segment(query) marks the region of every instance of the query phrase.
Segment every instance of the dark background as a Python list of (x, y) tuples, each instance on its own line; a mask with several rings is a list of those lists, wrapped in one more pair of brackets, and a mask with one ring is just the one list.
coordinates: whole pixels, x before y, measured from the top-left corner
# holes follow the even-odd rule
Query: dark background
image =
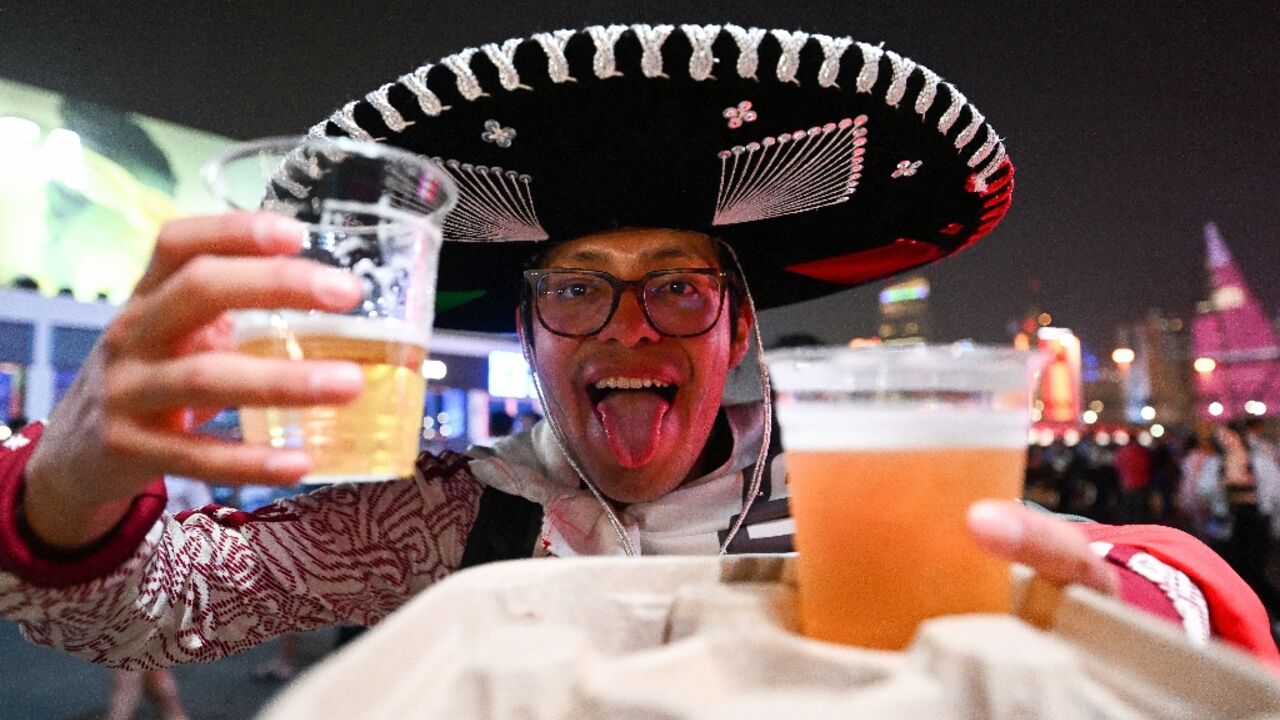
[[(617, 22), (725, 22), (847, 35), (892, 49), (933, 69), (962, 90), (1004, 137), (1018, 172), (1013, 208), (1001, 227), (977, 246), (931, 269), (935, 334), (941, 339), (1005, 340), (1010, 322), (1035, 303), (1053, 314), (1055, 323), (1075, 328), (1099, 354), (1113, 346), (1115, 324), (1137, 320), (1152, 306), (1185, 319), (1204, 295), (1203, 224), (1214, 219), (1270, 314), (1280, 311), (1277, 241), (1280, 235), (1280, 2), (1055, 2), (980, 0), (944, 4), (935, 0), (768, 2), (452, 2), (304, 2), (22, 3), (0, 0), (0, 76), (238, 138), (302, 132), (346, 102), (428, 61), (466, 47), (542, 30)], [(768, 316), (765, 338), (801, 328), (833, 341), (875, 332), (875, 289), (871, 287)]]

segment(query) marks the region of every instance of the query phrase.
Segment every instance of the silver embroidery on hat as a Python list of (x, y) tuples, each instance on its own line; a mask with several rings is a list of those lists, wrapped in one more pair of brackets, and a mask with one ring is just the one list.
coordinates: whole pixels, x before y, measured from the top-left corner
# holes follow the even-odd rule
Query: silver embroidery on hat
[(818, 73), (818, 82), (821, 87), (839, 87), (836, 82), (840, 71), (842, 55), (853, 42), (849, 37), (832, 37), (820, 34), (813, 34), (813, 38), (818, 41), (823, 50), (824, 58)]
[(729, 33), (738, 47), (739, 53), (736, 65), (736, 70), (740, 78), (758, 80), (756, 76), (759, 58), (759, 46), (765, 35), (765, 30), (757, 28), (746, 29), (734, 24), (726, 24), (722, 28)]
[(548, 235), (541, 225), (534, 207), (530, 189), (531, 179), (529, 175), (498, 167), (478, 166), (451, 159), (445, 160), (436, 156), (433, 160), (454, 180), (459, 192), (456, 207), (447, 215), (443, 228), (443, 234), (448, 240), (476, 242), (513, 241), (538, 241), (548, 239)]
[(531, 37), (542, 47), (548, 58), (548, 75), (554, 83), (577, 82), (569, 73), (568, 61), (565, 54), (565, 49), (569, 40), (575, 35), (575, 31), (565, 30), (559, 30), (552, 33), (537, 33)]
[(496, 144), (500, 148), (509, 148), (517, 135), (517, 131), (514, 128), (504, 127), (496, 120), (491, 119), (485, 121), (484, 125), (485, 129), (481, 136), (484, 142)]
[(481, 49), (499, 72), (500, 82), (504, 89), (511, 91), (517, 89), (531, 90), (532, 88), (521, 83), (518, 72), (514, 64), (514, 56), (517, 49), (522, 43), (522, 39), (508, 39), (500, 46), (494, 43), (483, 44)]
[(781, 82), (800, 84), (795, 76), (799, 69), (799, 54), (809, 37), (808, 33), (800, 32), (791, 32), (775, 29), (770, 32), (781, 46), (782, 53), (778, 61), (776, 71), (777, 79)]
[(284, 174), (280, 174), (274, 178), (271, 178), (271, 181), (288, 191), (290, 196), (291, 195), (300, 200), (307, 196), (310, 192), (305, 185), (291, 178), (284, 177)]
[(722, 116), (727, 119), (729, 129), (736, 129), (740, 127), (745, 123), (755, 121), (759, 115), (752, 109), (752, 103), (748, 100), (743, 100), (735, 106), (731, 106), (722, 110)]
[(871, 91), (878, 79), (879, 67), (879, 62), (884, 52), (881, 47), (859, 42), (857, 44), (862, 55), (863, 65), (857, 78), (856, 87), (858, 92), (866, 93)]
[(984, 122), (985, 118), (973, 105), (969, 104), (968, 106), (972, 118), (970, 122), (957, 138), (953, 146), (958, 150), (963, 148), (974, 138)]
[(970, 168), (974, 168), (990, 155), (1000, 139), (990, 125), (986, 125), (986, 129), (987, 133), (985, 142), (971, 157), (967, 163)]
[(895, 169), (891, 174), (891, 178), (898, 178), (907, 177), (915, 175), (918, 169), (922, 165), (922, 161), (903, 160), (898, 162)]
[(393, 132), (400, 132), (414, 123), (405, 120), (396, 108), (390, 104), (388, 94), (393, 85), (389, 83), (368, 94), (365, 99), (380, 112), (385, 125)]
[(936, 96), (937, 87), (940, 81), (940, 77), (934, 72), (923, 66), (916, 67), (921, 71), (925, 81), (915, 101), (915, 111), (923, 118), (927, 113), (931, 107)]
[[(316, 181), (320, 180), (325, 174), (320, 162), (322, 158), (328, 161), (341, 162), (351, 154), (343, 148), (330, 144), (318, 144), (309, 150), (301, 146), (294, 148), (284, 155), (278, 168), (271, 176), (272, 183), (285, 189), (296, 198), (304, 199), (310, 195)], [(299, 176), (312, 184), (310, 186), (292, 178)], [(278, 194), (272, 193), (267, 197), (278, 199)]]
[[(893, 74), (883, 98), (886, 105), (896, 108), (905, 97), (911, 78), (918, 70), (923, 81), (914, 101), (915, 112), (924, 118), (936, 101), (939, 84), (947, 86), (949, 104), (936, 125), (939, 133), (948, 135), (967, 106), (970, 113), (966, 124), (953, 143), (962, 154), (985, 129), (983, 143), (965, 160), (971, 168), (982, 166), (971, 178), (971, 189), (984, 193), (988, 178), (1008, 162), (1005, 147), (996, 132), (958, 90), (925, 67), (876, 45), (857, 43), (862, 63), (855, 82), (857, 92), (871, 93), (879, 79), (880, 62), (887, 57)], [(721, 30), (730, 34), (738, 48), (736, 67), (739, 77), (758, 81), (759, 44), (770, 33), (781, 46), (776, 75), (779, 82), (800, 83), (800, 56), (810, 38), (817, 41), (824, 55), (815, 77), (820, 87), (836, 87), (845, 53), (854, 42), (849, 38), (729, 25), (680, 25), (692, 47), (688, 69), (691, 80), (713, 79), (716, 60), (714, 45)], [(600, 79), (622, 75), (617, 68), (616, 44), (628, 29), (635, 33), (642, 50), (641, 71), (648, 78), (666, 78), (662, 48), (673, 29), (673, 25), (592, 26), (582, 31), (591, 37), (596, 48), (592, 69)], [(532, 36), (548, 56), (548, 76), (557, 83), (574, 81), (564, 49), (578, 31), (561, 30)], [(500, 45), (490, 44), (481, 48), (497, 70), (504, 89), (527, 88), (520, 83), (513, 59), (522, 40), (509, 40)], [(468, 49), (440, 61), (452, 70), (460, 94), (469, 101), (486, 96), (469, 64), (477, 49)], [(427, 86), (430, 63), (398, 79), (413, 94), (424, 114), (434, 117), (449, 109)], [(309, 134), (323, 136), (330, 121), (354, 138), (372, 140), (368, 129), (359, 125), (354, 116), (355, 103), (349, 103), (326, 121), (312, 128)], [(380, 113), (387, 127), (397, 133), (411, 124), (388, 100), (389, 87), (385, 85), (364, 98)], [(758, 156), (776, 165), (783, 152), (764, 152), (764, 148), (793, 143), (800, 148), (793, 133), (759, 142)], [(515, 130), (499, 126), (487, 129), (494, 142), (513, 139)], [(855, 145), (851, 158), (859, 166), (850, 176), (850, 191), (860, 176), (863, 148)], [(745, 217), (746, 209), (729, 210), (718, 211), (719, 218)], [(743, 147), (749, 161), (758, 152)], [(732, 172), (723, 182), (735, 188)], [(752, 171), (766, 174), (767, 163)], [(819, 127), (814, 137), (827, 137)]]
[(885, 103), (891, 107), (897, 107), (905, 94), (907, 82), (916, 65), (914, 61), (902, 57), (891, 51), (885, 51), (884, 56), (890, 60), (892, 71), (892, 77), (890, 86), (886, 94)]
[(680, 26), (687, 37), (692, 47), (692, 51), (689, 63), (689, 72), (692, 80), (701, 81), (714, 78), (712, 74), (715, 67), (715, 59), (712, 46), (720, 32), (720, 26), (712, 24), (702, 26), (686, 24)]
[(624, 25), (610, 25), (606, 26), (591, 26), (586, 29), (595, 44), (595, 52), (593, 60), (593, 69), (597, 78), (602, 79), (622, 76), (621, 72), (617, 71), (616, 66), (615, 46), (618, 40), (629, 28)]
[(327, 125), (329, 121), (327, 119), (312, 126), (307, 133), (308, 137), (317, 138), (326, 136)]
[(451, 70), (455, 75), (457, 89), (464, 98), (470, 101), (487, 95), (482, 89), (470, 66), (471, 59), (479, 50), (475, 48), (467, 48), (442, 60), (442, 64)]
[(845, 118), (838, 122), (766, 138), (719, 152), (721, 174), (713, 225), (720, 226), (753, 221), (804, 212), (844, 202), (856, 188), (861, 174), (866, 132), (867, 117), (862, 115), (855, 119)]
[(650, 78), (668, 78), (663, 69), (663, 59), (661, 51), (662, 46), (673, 30), (674, 26), (667, 24), (652, 26), (645, 24), (636, 24), (631, 26), (637, 37), (642, 47), (641, 69), (644, 76)]
[(1005, 147), (1002, 141), (997, 143), (995, 152), (992, 158), (983, 169), (974, 175), (972, 184), (974, 192), (981, 193), (987, 191), (987, 181), (992, 174), (1005, 162), (1007, 155)]
[(946, 134), (951, 128), (959, 116), (961, 110), (967, 101), (964, 95), (950, 83), (942, 83), (948, 90), (951, 98), (950, 104), (939, 121), (938, 128), (939, 132)]
[(306, 152), (300, 147), (293, 150), (285, 156), (284, 165), (300, 172), (311, 180), (319, 180), (324, 174), (320, 164), (320, 157), (341, 160), (349, 155), (343, 151), (324, 145), (317, 145), (314, 152)]
[(414, 94), (423, 113), (430, 117), (435, 117), (451, 107), (443, 105), (437, 95), (427, 87), (428, 74), (433, 65), (425, 64), (412, 73), (401, 76), (398, 80)]
[(368, 141), (373, 139), (371, 135), (365, 130), (359, 126), (354, 117), (354, 109), (356, 105), (356, 101), (352, 100), (347, 103), (330, 117), (331, 121), (345, 132), (351, 137), (357, 140)]

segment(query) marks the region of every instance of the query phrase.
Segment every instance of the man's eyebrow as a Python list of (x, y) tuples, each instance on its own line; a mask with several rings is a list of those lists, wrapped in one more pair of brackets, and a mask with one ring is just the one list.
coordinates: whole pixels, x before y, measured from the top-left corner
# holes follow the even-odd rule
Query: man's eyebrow
[(645, 251), (641, 253), (642, 259), (654, 261), (658, 260), (679, 259), (686, 259), (703, 260), (700, 256), (686, 249), (678, 247), (666, 247), (657, 249), (650, 251)]
[(597, 262), (602, 261), (606, 258), (606, 254), (596, 250), (586, 249), (577, 250), (565, 257), (561, 258), (561, 261)]

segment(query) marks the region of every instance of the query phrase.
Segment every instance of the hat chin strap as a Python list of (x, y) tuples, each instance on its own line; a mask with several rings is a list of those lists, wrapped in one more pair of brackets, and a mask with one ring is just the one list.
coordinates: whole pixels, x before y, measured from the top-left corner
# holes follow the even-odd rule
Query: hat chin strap
[[(638, 556), (637, 551), (612, 505), (589, 477), (567, 443), (559, 418), (565, 415), (562, 406), (547, 393), (537, 369), (535, 349), (527, 333), (519, 333), (524, 359), (531, 369), (534, 387), (540, 402), (547, 411), (546, 419), (561, 452), (578, 477), (588, 488), (601, 506), (620, 541), (627, 556)], [(772, 432), (772, 403), (769, 378), (763, 360), (763, 345), (758, 322), (752, 322), (752, 337), (755, 346), (758, 384), (762, 395), (763, 415), (763, 428), (760, 445), (743, 507), (719, 548), (718, 555), (725, 555), (730, 544), (743, 524), (750, 508), (759, 494)], [(737, 273), (753, 319), (757, 317), (754, 301), (736, 255), (730, 246), (723, 244), (727, 251)]]
[(567, 442), (559, 420), (565, 414), (561, 405), (546, 392), (536, 362), (536, 352), (526, 333), (522, 332), (520, 336), (522, 352), (526, 362), (532, 370), (531, 374), (535, 390), (540, 402), (547, 412), (545, 418), (552, 432), (560, 451), (581, 481), (586, 485), (603, 509), (610, 523), (621, 542), (626, 556), (634, 556), (638, 554), (615, 511), (596, 485), (588, 476), (572, 452)]
[(715, 240), (725, 251), (733, 264), (752, 316), (752, 336), (755, 347), (758, 386), (761, 392), (763, 413), (762, 419), (763, 425), (761, 439), (748, 490), (741, 512), (729, 530), (719, 550), (719, 555), (725, 555), (731, 542), (741, 528), (752, 505), (759, 495), (763, 475), (772, 438), (772, 395), (770, 381), (763, 357), (764, 349), (754, 300), (735, 251), (728, 243)]

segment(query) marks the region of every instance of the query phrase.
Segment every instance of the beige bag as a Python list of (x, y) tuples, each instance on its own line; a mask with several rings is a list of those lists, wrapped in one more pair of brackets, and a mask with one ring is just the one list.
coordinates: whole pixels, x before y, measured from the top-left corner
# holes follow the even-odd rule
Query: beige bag
[(1280, 682), (1247, 655), (1224, 644), (1194, 647), (1176, 626), (1077, 586), (1060, 591), (1017, 567), (1019, 618), (996, 615), (955, 616), (927, 622), (906, 652), (871, 651), (810, 640), (794, 633), (792, 559), (778, 556), (741, 556), (722, 558), (678, 558), (527, 560), (492, 564), (458, 573), (430, 589), (285, 689), (261, 715), (269, 720), (314, 720), (318, 718), (518, 718), (534, 720), (569, 718), (788, 718), (987, 718), (1136, 719), (1280, 718)]

